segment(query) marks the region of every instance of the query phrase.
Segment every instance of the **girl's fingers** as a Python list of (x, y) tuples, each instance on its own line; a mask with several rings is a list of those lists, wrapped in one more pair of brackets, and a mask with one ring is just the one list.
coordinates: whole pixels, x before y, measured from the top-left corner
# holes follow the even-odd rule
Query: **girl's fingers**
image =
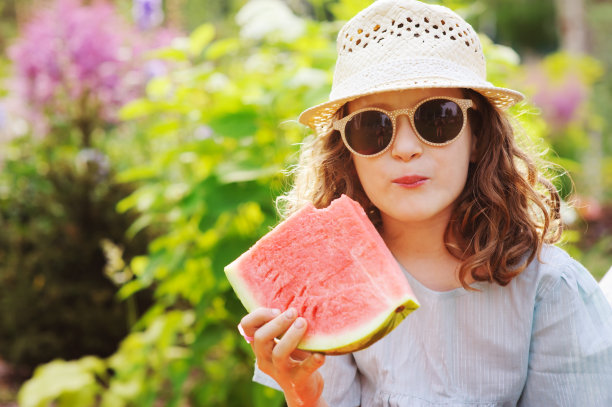
[(274, 346), (274, 339), (283, 335), (291, 325), (297, 316), (296, 309), (291, 308), (286, 311), (262, 326), (255, 331), (254, 335), (256, 343), (270, 343)]
[(304, 377), (310, 376), (312, 374), (325, 363), (325, 356), (320, 353), (312, 353), (311, 355), (300, 363), (300, 369), (298, 374)]
[(280, 311), (278, 309), (264, 308), (258, 308), (250, 313), (243, 317), (240, 323), (244, 332), (248, 336), (253, 337), (256, 330), (270, 321), (279, 315)]
[(290, 354), (290, 358), (296, 361), (300, 362), (306, 359), (312, 355), (312, 352), (300, 350), (301, 349), (296, 349)]
[(306, 331), (306, 320), (301, 317), (296, 319), (273, 349), (272, 355), (272, 359), (274, 362), (279, 364), (289, 360), (292, 354), (297, 358), (306, 358), (305, 352), (301, 354), (296, 352), (296, 348)]
[(285, 366), (289, 369), (298, 368), (297, 374), (305, 377), (309, 376), (321, 366), (324, 362), (325, 358), (323, 354), (303, 351), (296, 348), (306, 332), (307, 324), (305, 319), (300, 317), (294, 322), (274, 348), (272, 354), (272, 359), (276, 365)]
[[(293, 388), (301, 386), (312, 387), (313, 379), (312, 375), (323, 365), (325, 358), (323, 354), (309, 352), (297, 349), (297, 347), (307, 330), (307, 324), (305, 319), (301, 317), (297, 318), (297, 314), (294, 309), (290, 309), (255, 331), (254, 349), (260, 369), (276, 378), (278, 383), (292, 384)], [(322, 382), (319, 376), (319, 383), (322, 390)]]

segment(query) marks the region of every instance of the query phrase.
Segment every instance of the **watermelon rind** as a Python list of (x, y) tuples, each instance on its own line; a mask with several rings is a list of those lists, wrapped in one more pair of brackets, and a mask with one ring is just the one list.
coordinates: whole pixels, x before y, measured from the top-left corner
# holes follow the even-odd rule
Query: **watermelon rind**
[(240, 270), (237, 264), (241, 258), (238, 258), (224, 268), (225, 274), (238, 297), (248, 312), (250, 312), (262, 306), (262, 304), (258, 303), (255, 298), (251, 295), (251, 291), (239, 276), (239, 272)]
[(405, 297), (374, 318), (366, 324), (358, 328), (351, 329), (350, 333), (331, 335), (318, 335), (306, 338), (297, 347), (303, 350), (324, 353), (330, 355), (338, 355), (353, 352), (364, 349), (371, 345), (389, 333), (396, 327), (411, 313), (420, 306), (414, 297)]

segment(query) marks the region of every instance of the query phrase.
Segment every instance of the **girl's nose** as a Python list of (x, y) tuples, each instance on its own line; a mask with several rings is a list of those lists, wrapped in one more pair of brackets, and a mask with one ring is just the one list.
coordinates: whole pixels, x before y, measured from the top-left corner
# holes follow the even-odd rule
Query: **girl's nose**
[(412, 126), (408, 117), (403, 115), (396, 118), (396, 136), (393, 144), (391, 147), (391, 153), (393, 157), (406, 161), (413, 159), (421, 155), (423, 151), (423, 145), (417, 136)]

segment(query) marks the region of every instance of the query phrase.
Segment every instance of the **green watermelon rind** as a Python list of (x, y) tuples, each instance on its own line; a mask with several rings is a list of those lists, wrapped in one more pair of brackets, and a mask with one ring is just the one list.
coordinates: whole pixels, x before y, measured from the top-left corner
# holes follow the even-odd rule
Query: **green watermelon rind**
[[(330, 355), (338, 355), (357, 351), (366, 348), (386, 335), (402, 322), (408, 315), (419, 307), (419, 303), (414, 297), (406, 296), (388, 306), (386, 310), (380, 313), (376, 318), (372, 318), (368, 323), (358, 329), (353, 328), (345, 334), (323, 335), (319, 334), (308, 337), (298, 344), (298, 349), (307, 351), (324, 353)], [(226, 275), (236, 294), (248, 312), (263, 306), (252, 295), (246, 284), (238, 277), (240, 270), (238, 266), (240, 257), (224, 268)]]
[(408, 296), (389, 307), (386, 311), (380, 313), (378, 317), (372, 319), (369, 323), (364, 325), (358, 329), (353, 329), (346, 335), (341, 334), (329, 335), (319, 335), (304, 339), (298, 346), (299, 349), (314, 352), (324, 353), (330, 355), (338, 355), (353, 352), (364, 349), (368, 347), (389, 333), (394, 329), (411, 313), (419, 307), (419, 305), (415, 298)]
[(227, 278), (238, 297), (248, 312), (251, 312), (257, 308), (258, 308), (263, 306), (251, 295), (251, 292), (248, 287), (239, 276), (240, 272), (238, 265), (242, 258), (241, 256), (235, 260), (224, 268), (225, 273)]

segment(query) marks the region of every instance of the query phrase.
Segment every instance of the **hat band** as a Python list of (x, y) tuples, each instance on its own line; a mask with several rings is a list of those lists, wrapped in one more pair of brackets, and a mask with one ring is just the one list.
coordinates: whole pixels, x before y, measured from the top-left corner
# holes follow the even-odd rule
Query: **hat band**
[(460, 87), (479, 86), (489, 87), (493, 86), (476, 73), (460, 65), (451, 63), (445, 60), (436, 58), (406, 58), (394, 60), (392, 64), (386, 61), (363, 70), (343, 80), (331, 89), (330, 100), (335, 100), (382, 91), (406, 88), (433, 87), (444, 85), (439, 87), (451, 87), (455, 84)]

